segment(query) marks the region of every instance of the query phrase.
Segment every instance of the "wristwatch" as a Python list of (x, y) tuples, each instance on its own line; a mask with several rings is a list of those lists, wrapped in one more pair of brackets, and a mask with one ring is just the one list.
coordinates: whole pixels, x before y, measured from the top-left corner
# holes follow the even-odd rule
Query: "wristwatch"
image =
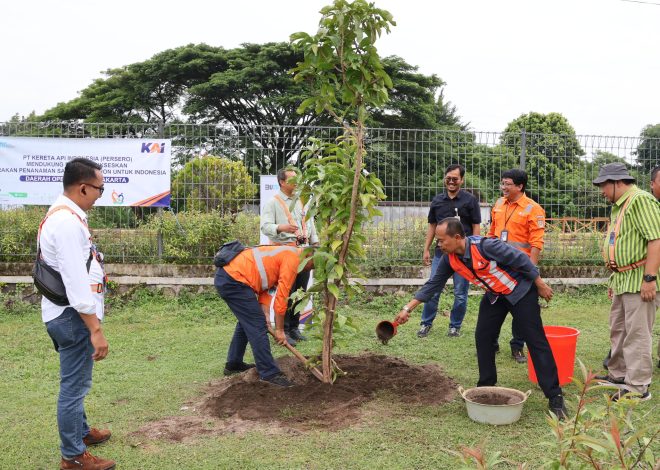
[(407, 305), (404, 305), (402, 308), (402, 310), (406, 311), (407, 313), (411, 313), (411, 311)]
[(645, 274), (644, 273), (643, 280), (645, 282), (655, 282), (657, 278), (657, 275)]

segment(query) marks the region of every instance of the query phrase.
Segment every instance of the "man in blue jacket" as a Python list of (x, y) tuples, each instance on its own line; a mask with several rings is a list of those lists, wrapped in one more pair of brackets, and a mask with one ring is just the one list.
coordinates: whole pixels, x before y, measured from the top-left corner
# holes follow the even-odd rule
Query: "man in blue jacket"
[(478, 236), (466, 237), (460, 221), (449, 217), (436, 226), (436, 237), (444, 254), (435, 273), (397, 315), (396, 320), (399, 324), (407, 322), (413, 309), (443, 289), (448, 279), (456, 273), (487, 291), (481, 300), (475, 334), (479, 371), (479, 380), (476, 386), (494, 386), (497, 382), (494, 341), (507, 314), (511, 312), (527, 342), (529, 351), (534, 364), (540, 386), (549, 401), (549, 409), (561, 419), (566, 418), (566, 411), (557, 373), (557, 367), (544, 331), (540, 313), (539, 296), (549, 301), (553, 294), (552, 290), (540, 277), (538, 268), (532, 263), (527, 255), (496, 238), (485, 238)]

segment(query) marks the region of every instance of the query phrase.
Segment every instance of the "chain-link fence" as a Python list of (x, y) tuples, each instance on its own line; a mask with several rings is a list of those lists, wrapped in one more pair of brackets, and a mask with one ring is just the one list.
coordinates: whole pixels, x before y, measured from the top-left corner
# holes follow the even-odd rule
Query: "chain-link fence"
[[(600, 262), (599, 248), (609, 211), (608, 205), (591, 182), (603, 164), (618, 161), (626, 162), (641, 188), (648, 189), (651, 169), (660, 163), (660, 140), (634, 137), (586, 136), (548, 134), (472, 132), (372, 128), (368, 130), (366, 169), (376, 174), (383, 183), (388, 199), (380, 205), (383, 213), (368, 228), (368, 263), (379, 267), (420, 262), (426, 228), (426, 216), (431, 199), (442, 191), (445, 167), (454, 163), (462, 164), (467, 170), (464, 188), (479, 198), (485, 225), (489, 220), (489, 208), (500, 195), (499, 184), (503, 170), (522, 167), (529, 175), (528, 194), (545, 208), (548, 220), (543, 264), (591, 264)], [(341, 128), (261, 126), (243, 134), (224, 126), (181, 124), (61, 124), (24, 122), (0, 124), (0, 136), (60, 137), (67, 138), (172, 138), (172, 209), (99, 207), (92, 210), (89, 223), (109, 260), (116, 262), (156, 262), (207, 263), (219, 243), (229, 238), (239, 238), (248, 243), (256, 243), (259, 235), (259, 175), (273, 174), (287, 164), (302, 165), (302, 152), (309, 137), (333, 139), (341, 134)], [(44, 207), (5, 208), (0, 214), (0, 261), (30, 261), (36, 250), (36, 228), (45, 211)]]

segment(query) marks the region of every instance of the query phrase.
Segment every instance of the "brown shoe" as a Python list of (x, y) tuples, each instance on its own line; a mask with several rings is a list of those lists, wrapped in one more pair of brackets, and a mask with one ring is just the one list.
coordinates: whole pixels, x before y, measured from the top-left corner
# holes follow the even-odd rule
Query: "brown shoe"
[(60, 468), (62, 470), (111, 470), (115, 468), (115, 461), (93, 456), (87, 450), (84, 453), (69, 460), (62, 458)]
[(87, 446), (96, 445), (104, 442), (110, 439), (111, 435), (111, 430), (100, 430), (95, 428), (91, 428), (89, 433), (83, 439), (83, 443)]

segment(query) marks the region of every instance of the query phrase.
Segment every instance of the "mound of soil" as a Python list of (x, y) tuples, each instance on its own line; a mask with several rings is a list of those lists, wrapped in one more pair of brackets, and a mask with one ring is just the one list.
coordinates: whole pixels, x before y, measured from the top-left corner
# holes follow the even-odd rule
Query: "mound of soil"
[[(183, 409), (192, 409), (196, 415), (172, 417), (143, 427), (138, 433), (151, 438), (157, 437), (179, 441), (198, 434), (220, 434), (228, 432), (241, 432), (254, 429), (270, 432), (302, 432), (318, 428), (334, 430), (357, 424), (371, 411), (380, 418), (389, 414), (390, 407), (382, 406), (383, 401), (395, 404), (418, 405), (437, 405), (450, 401), (455, 394), (456, 386), (452, 379), (444, 375), (437, 365), (413, 366), (400, 359), (381, 355), (365, 354), (357, 356), (338, 356), (334, 359), (346, 375), (338, 377), (333, 385), (322, 384), (293, 357), (287, 357), (277, 360), (281, 369), (296, 386), (289, 388), (280, 388), (259, 380), (255, 370), (211, 383), (206, 394), (201, 401)], [(368, 405), (378, 397), (378, 409)]]

